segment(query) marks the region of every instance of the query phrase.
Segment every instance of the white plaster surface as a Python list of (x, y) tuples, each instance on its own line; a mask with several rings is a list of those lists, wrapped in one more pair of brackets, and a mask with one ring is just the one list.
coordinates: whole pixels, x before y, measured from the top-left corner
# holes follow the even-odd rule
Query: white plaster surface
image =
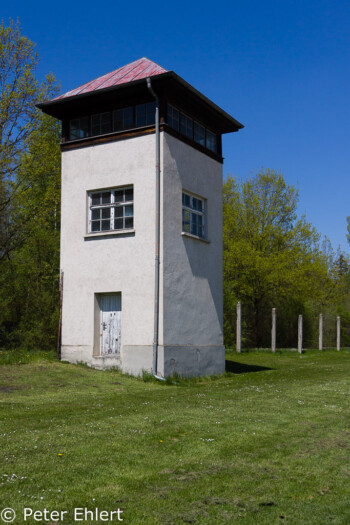
[[(61, 268), (64, 272), (64, 282), (62, 324), (62, 359), (74, 362), (82, 361), (98, 368), (117, 366), (127, 372), (137, 375), (152, 368), (154, 311), (155, 187), (155, 134), (67, 151), (62, 154), (62, 197)], [(162, 131), (161, 136), (161, 226), (159, 356), (157, 373), (167, 376), (174, 371), (186, 376), (223, 372), (225, 363), (222, 330), (222, 165), (214, 160)], [(130, 185), (134, 185), (134, 233), (124, 235), (92, 237), (87, 236), (87, 193), (92, 190)], [(120, 357), (93, 357), (95, 293), (122, 293), (122, 325)], [(208, 243), (182, 235), (182, 189), (207, 199)]]
[[(165, 133), (164, 137), (163, 212), (163, 280), (164, 334), (163, 344), (168, 345), (223, 345), (222, 312), (223, 308), (222, 289), (222, 165), (209, 157)], [(206, 199), (207, 243), (188, 236), (180, 235), (182, 228), (182, 189)]]
[[(125, 345), (146, 345), (152, 343), (153, 335), (154, 245), (155, 201), (154, 168), (154, 134), (112, 143), (88, 147), (64, 152), (62, 156), (62, 215), (61, 238), (61, 268), (64, 272), (64, 282), (62, 324), (62, 358), (72, 360), (73, 351), (79, 358), (73, 360), (84, 361), (92, 364), (94, 332), (94, 293), (122, 292), (122, 339), (121, 361)], [(125, 235), (84, 238), (87, 233), (87, 193), (93, 190), (130, 185), (134, 185), (134, 233)]]

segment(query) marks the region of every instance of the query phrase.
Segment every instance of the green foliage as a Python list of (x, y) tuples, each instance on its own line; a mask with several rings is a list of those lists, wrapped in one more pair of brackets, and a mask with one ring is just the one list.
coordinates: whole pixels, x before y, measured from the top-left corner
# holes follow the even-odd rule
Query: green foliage
[(45, 351), (53, 347), (57, 338), (58, 313), (60, 210), (60, 177), (59, 124), (48, 116), (41, 116), (37, 122), (37, 128), (31, 136), (28, 146), (28, 151), (22, 156), (19, 174), (25, 186), (12, 202), (11, 219), (21, 231), (21, 242), (8, 259), (3, 261), (0, 279), (0, 303), (2, 307), (0, 311), (0, 341), (4, 344), (19, 345), (26, 348), (40, 347)]
[(27, 37), (22, 35), (20, 25), (11, 20), (8, 27), (2, 22), (0, 26), (0, 88), (1, 92), (0, 109), (0, 346), (19, 345), (22, 349), (39, 348), (47, 350), (53, 347), (57, 337), (59, 258), (60, 187), (60, 153), (59, 148), (60, 132), (58, 123), (50, 117), (42, 116), (35, 104), (50, 97), (57, 92), (52, 75), (47, 75), (43, 82), (39, 82), (35, 76), (38, 60), (34, 45)]
[(3, 20), (0, 26), (0, 259), (7, 257), (10, 252), (19, 243), (18, 230), (15, 223), (9, 220), (14, 197), (25, 188), (25, 183), (19, 175), (18, 170), (21, 163), (21, 158), (27, 149), (30, 138), (37, 128), (39, 111), (36, 107), (37, 103), (53, 95), (57, 90), (54, 84), (54, 77), (49, 73), (42, 83), (37, 80), (35, 74), (38, 63), (38, 56), (35, 51), (35, 46), (27, 37), (22, 35), (19, 22), (11, 21), (6, 27)]
[(235, 178), (229, 176), (224, 185), (224, 314), (225, 342), (229, 345), (234, 344), (236, 309), (236, 301), (242, 301), (244, 315), (243, 338), (245, 344), (257, 347), (270, 345), (271, 308), (276, 307), (278, 311), (279, 346), (296, 346), (296, 316), (305, 311), (307, 302), (311, 298), (320, 304), (324, 303), (332, 287), (325, 255), (319, 248), (319, 235), (304, 217), (297, 218), (298, 191), (292, 186), (288, 186), (281, 174), (271, 170), (262, 170), (255, 176), (239, 184)]
[(35, 350), (26, 350), (18, 348), (11, 349), (5, 350), (0, 350), (0, 365), (19, 365), (32, 363), (36, 363), (44, 361), (57, 361), (57, 357), (54, 351), (45, 352), (39, 349)]

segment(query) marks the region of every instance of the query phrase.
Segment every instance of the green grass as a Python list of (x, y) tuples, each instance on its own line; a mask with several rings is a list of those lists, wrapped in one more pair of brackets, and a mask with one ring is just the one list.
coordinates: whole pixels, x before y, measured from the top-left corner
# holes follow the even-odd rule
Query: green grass
[[(301, 356), (297, 352), (228, 354), (228, 371), (224, 376), (185, 381), (175, 377), (176, 384), (163, 384), (124, 376), (116, 371), (104, 372), (58, 362), (51, 357), (44, 361), (28, 359), (28, 364), (4, 364), (0, 369), (0, 508), (13, 507), (17, 512), (16, 524), (23, 524), (23, 507), (69, 511), (62, 523), (73, 524), (72, 509), (82, 507), (111, 510), (121, 507), (125, 524), (196, 524), (350, 524), (349, 490), (350, 460), (349, 378), (350, 349), (340, 351), (308, 351)], [(7, 362), (2, 353), (0, 362)]]

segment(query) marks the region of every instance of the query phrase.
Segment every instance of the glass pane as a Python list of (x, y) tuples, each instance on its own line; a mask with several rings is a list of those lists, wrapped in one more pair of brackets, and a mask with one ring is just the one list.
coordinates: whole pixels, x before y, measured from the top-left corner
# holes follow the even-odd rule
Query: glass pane
[(87, 117), (85, 117), (80, 119), (80, 137), (83, 138), (88, 136), (89, 134), (89, 118)]
[(103, 133), (109, 133), (111, 130), (110, 113), (108, 112), (104, 112), (106, 113), (101, 114), (101, 128), (100, 132)]
[(192, 139), (193, 137), (193, 121), (189, 118), (187, 118), (186, 123), (186, 135), (190, 138)]
[(187, 210), (183, 210), (182, 215), (182, 230), (189, 233), (190, 231), (190, 212)]
[(124, 191), (122, 190), (116, 190), (115, 193), (115, 202), (123, 202), (124, 200)]
[(115, 210), (114, 214), (116, 218), (119, 217), (123, 217), (123, 206), (118, 206), (114, 208), (116, 209)]
[(103, 208), (102, 211), (102, 218), (104, 219), (108, 219), (110, 218), (110, 214), (111, 210), (110, 208)]
[(217, 150), (216, 143), (216, 135), (207, 130), (206, 137), (206, 147), (210, 150), (214, 152), (218, 151)]
[(93, 232), (100, 231), (100, 222), (98, 221), (94, 222), (92, 222), (91, 225), (91, 231)]
[(125, 221), (125, 228), (133, 228), (133, 219), (132, 217), (130, 218), (126, 218)]
[(184, 221), (188, 222), (190, 221), (191, 213), (187, 210), (183, 210), (183, 220), (186, 220)]
[(133, 107), (126, 107), (128, 108), (124, 108), (124, 129), (128, 129), (132, 127), (133, 127)]
[(129, 188), (131, 189), (126, 189), (125, 192), (125, 201), (128, 202), (133, 201), (133, 188)]
[(95, 193), (91, 195), (91, 199), (92, 205), (96, 205), (100, 204), (100, 198), (101, 194), (99, 193)]
[(114, 119), (113, 128), (115, 131), (119, 131), (123, 129), (123, 110), (121, 109), (114, 111)]
[(128, 217), (132, 217), (133, 215), (133, 205), (127, 205), (129, 206), (125, 206), (125, 216)]
[(116, 219), (115, 218), (114, 224), (115, 222), (115, 226), (114, 227), (116, 230), (123, 229), (123, 219), (118, 219), (120, 218)]
[(199, 199), (197, 199), (197, 207), (198, 211), (203, 211), (203, 204), (201, 200)]
[(79, 126), (79, 120), (77, 119), (70, 121), (70, 139), (73, 140), (79, 138), (79, 134), (78, 130)]
[(102, 231), (105, 231), (110, 230), (110, 220), (104, 220), (100, 221), (102, 222)]
[(205, 128), (198, 123), (196, 122), (194, 122), (194, 139), (195, 141), (203, 146), (205, 145)]
[(172, 127), (177, 130), (179, 130), (179, 111), (171, 106), (169, 104), (168, 106), (168, 124)]
[(91, 215), (91, 219), (94, 220), (99, 220), (100, 218), (100, 209), (94, 209), (93, 211), (92, 209)]
[(153, 102), (147, 104), (147, 124), (150, 125), (155, 123), (155, 114), (156, 106), (155, 102)]
[(192, 207), (195, 211), (196, 210), (198, 209), (197, 202), (198, 204), (198, 199), (197, 199), (193, 197), (192, 202)]
[(91, 118), (91, 132), (93, 136), (95, 135), (99, 135), (101, 131), (100, 130), (100, 116), (99, 114), (97, 115), (93, 115)]
[(111, 202), (111, 192), (104, 192), (102, 193), (101, 194), (102, 200), (102, 204), (107, 204)]
[(136, 105), (136, 125), (137, 127), (146, 125), (146, 104)]
[(183, 205), (187, 207), (190, 207), (190, 196), (186, 194), (183, 193)]
[(187, 117), (185, 115), (181, 114), (180, 117), (180, 130), (182, 134), (186, 135), (186, 123)]

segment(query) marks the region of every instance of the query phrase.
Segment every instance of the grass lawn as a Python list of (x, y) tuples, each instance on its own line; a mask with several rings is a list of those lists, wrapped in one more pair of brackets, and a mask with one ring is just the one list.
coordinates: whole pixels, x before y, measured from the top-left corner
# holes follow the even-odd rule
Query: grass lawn
[[(115, 371), (104, 372), (48, 360), (29, 360), (26, 364), (1, 364), (0, 372), (0, 509), (11, 506), (18, 513), (13, 523), (75, 523), (72, 510), (76, 507), (111, 511), (120, 508), (124, 512), (120, 516), (125, 524), (270, 524), (350, 524), (350, 518), (350, 440), (349, 398), (350, 382), (350, 349), (340, 351), (308, 351), (300, 356), (297, 352), (228, 354), (228, 371), (224, 376), (170, 385), (144, 381), (124, 376)], [(23, 519), (23, 507), (35, 509), (66, 510), (63, 521)], [(116, 515), (108, 523), (119, 523)], [(88, 520), (82, 523), (107, 523)]]

